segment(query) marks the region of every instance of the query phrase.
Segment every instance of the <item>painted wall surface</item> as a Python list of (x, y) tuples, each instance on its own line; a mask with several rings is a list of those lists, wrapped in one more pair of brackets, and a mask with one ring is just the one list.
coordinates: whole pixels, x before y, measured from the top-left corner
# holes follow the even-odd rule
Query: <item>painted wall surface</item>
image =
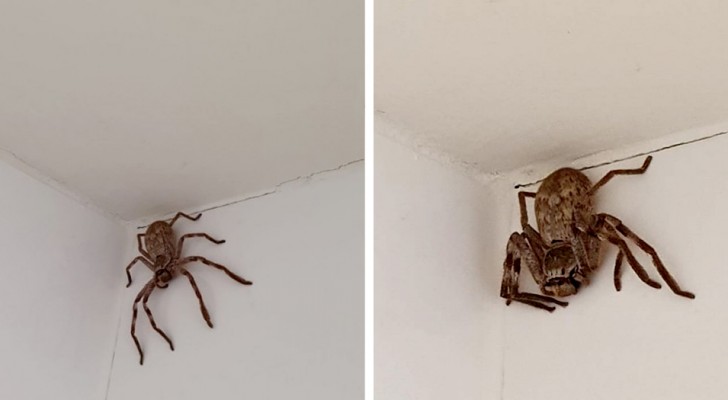
[(0, 68), (0, 141), (3, 147), (88, 200), (127, 221), (193, 207), (266, 188), (299, 175), (330, 168), (363, 156), (364, 70), (364, 3), (360, 1), (320, 0), (230, 1), (212, 3), (183, 0), (126, 0), (122, 2), (90, 3), (86, 0), (36, 1), (2, 1), (0, 46), (3, 50)]
[[(149, 303), (158, 325), (168, 333), (175, 345), (174, 353), (151, 327), (145, 315), (140, 311), (137, 326), (138, 337), (145, 351), (145, 365), (139, 366), (137, 352), (129, 333), (133, 298), (152, 274), (142, 264), (133, 271), (134, 283), (123, 296), (117, 342), (108, 399), (291, 399), (354, 399), (363, 397), (364, 379), (364, 295), (363, 162), (283, 186), (273, 194), (208, 211), (196, 222), (182, 220), (174, 227), (181, 233), (204, 232), (228, 242), (217, 246), (201, 238), (187, 241), (184, 255), (201, 255), (227, 266), (233, 271), (254, 282), (254, 286), (242, 286), (219, 271), (202, 264), (193, 264), (189, 270), (194, 275), (212, 317), (214, 329), (208, 328), (201, 315), (197, 300), (188, 282), (183, 278), (175, 279), (167, 289), (155, 291)], [(136, 255), (136, 246), (129, 242), (126, 263)], [(120, 263), (116, 283), (123, 286), (125, 279)]]
[[(726, 153), (728, 149), (728, 135), (655, 153), (652, 164), (644, 175), (616, 177), (597, 193), (597, 209), (616, 216), (657, 250), (667, 268), (684, 288), (697, 294), (694, 301), (673, 295), (657, 273), (649, 258), (634, 245), (630, 246), (652, 278), (664, 285), (660, 291), (643, 284), (631, 269), (625, 265), (622, 292), (616, 292), (613, 285), (614, 247), (608, 245), (599, 271), (591, 278), (591, 285), (569, 300), (570, 305), (551, 314), (515, 303), (506, 310), (504, 322), (504, 368), (503, 399), (524, 400), (538, 398), (589, 399), (723, 399), (728, 389), (725, 374), (728, 362), (728, 314), (725, 308), (728, 300), (724, 226), (728, 218), (724, 200), (728, 194)], [(645, 158), (641, 157), (586, 171), (594, 182), (611, 169), (639, 167)], [(510, 189), (513, 211), (511, 217), (512, 229), (518, 228), (516, 190)], [(505, 237), (498, 243), (505, 247)], [(600, 162), (611, 161), (603, 156)]]
[(426, 399), (481, 399), (499, 385), (501, 303), (497, 301), (497, 289), (491, 285), (500, 275), (494, 264), (500, 262), (494, 251), (501, 238), (493, 235), (493, 223), (502, 220), (500, 203), (493, 200), (493, 193), (474, 181), (429, 159), (422, 157), (383, 136), (375, 135), (376, 160), (374, 174), (375, 189), (374, 236), (374, 342), (375, 398), (379, 400)]
[(724, 39), (728, 34), (728, 26), (722, 22), (728, 11), (728, 3), (720, 0), (702, 0), (699, 7), (688, 6), (684, 0), (621, 0), (590, 2), (575, 0), (440, 1), (423, 4), (409, 0), (380, 1), (374, 11), (374, 108), (412, 130), (414, 143), (439, 148), (487, 172), (505, 172), (524, 165), (555, 159), (567, 162), (583, 155), (663, 136), (669, 132), (726, 121), (728, 81), (723, 78), (728, 67)]
[(0, 399), (62, 399), (95, 400), (104, 398), (111, 360), (118, 305), (118, 264), (124, 250), (125, 230), (121, 225), (65, 196), (4, 162), (0, 162), (0, 186), (4, 188), (0, 201), (3, 214), (0, 226), (0, 246), (2, 250), (2, 278), (0, 282), (0, 356)]

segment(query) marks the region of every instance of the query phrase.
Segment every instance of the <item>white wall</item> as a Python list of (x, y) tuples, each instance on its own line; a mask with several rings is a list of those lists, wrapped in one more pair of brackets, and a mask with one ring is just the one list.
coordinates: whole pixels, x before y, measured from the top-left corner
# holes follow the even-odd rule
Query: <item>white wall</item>
[(266, 188), (299, 174), (326, 169), (363, 156), (364, 68), (364, 4), (360, 1), (320, 0), (233, 1), (207, 2), (184, 0), (127, 0), (119, 2), (90, 3), (86, 0), (33, 1), (2, 1), (0, 46), (3, 50), (0, 71), (0, 120), (2, 145), (41, 171), (126, 221), (195, 206)]
[(103, 399), (111, 360), (118, 301), (119, 277), (118, 265), (126, 241), (125, 230), (121, 225), (71, 199), (4, 162), (0, 162), (0, 186), (4, 188), (0, 201), (3, 214), (0, 226), (0, 246), (2, 250), (2, 277), (0, 281), (0, 379), (0, 399)]
[(500, 362), (499, 346), (500, 320), (489, 315), (499, 316), (502, 305), (497, 299), (497, 289), (491, 283), (501, 275), (493, 266), (500, 237), (494, 236), (492, 223), (499, 220), (498, 214), (509, 208), (494, 200), (494, 193), (461, 174), (446, 169), (432, 160), (422, 157), (382, 136), (375, 134), (375, 143), (374, 284), (375, 399), (382, 400), (418, 399), (480, 399), (500, 383), (500, 375), (495, 371)]
[[(519, 229), (517, 191), (512, 185), (544, 177), (551, 171), (527, 168), (485, 183), (465, 178), (450, 167), (415, 157), (414, 153), (376, 135), (375, 204), (375, 366), (377, 399), (429, 399), (448, 398), (530, 400), (536, 398), (589, 399), (721, 399), (728, 389), (723, 377), (728, 357), (728, 318), (723, 225), (728, 216), (722, 200), (728, 195), (726, 154), (728, 141), (727, 135), (654, 153), (654, 161), (645, 175), (617, 177), (597, 193), (597, 209), (614, 214), (656, 248), (666, 265), (683, 287), (697, 294), (694, 301), (673, 295), (664, 283), (661, 291), (645, 286), (628, 267), (624, 271), (622, 292), (615, 292), (612, 279), (615, 251), (609, 246), (591, 284), (569, 299), (570, 305), (551, 314), (518, 303), (507, 308), (498, 293), (508, 234)], [(577, 166), (594, 165), (683, 141), (685, 134), (595, 155), (575, 162)], [(610, 169), (639, 167), (645, 156), (586, 171), (594, 182)], [(631, 246), (653, 278), (663, 283), (649, 260), (636, 246)], [(526, 272), (521, 279), (523, 286), (533, 288), (534, 284)]]
[(379, 1), (374, 10), (374, 108), (412, 130), (415, 142), (440, 148), (488, 172), (505, 172), (522, 165), (559, 158), (568, 162), (579, 156), (651, 138), (662, 137), (665, 133), (727, 120), (728, 80), (723, 78), (728, 67), (724, 39), (728, 34), (728, 26), (722, 22), (728, 11), (728, 3), (720, 0), (702, 0), (699, 7), (688, 7), (685, 0), (614, 0), (610, 1), (470, 0), (418, 2), (410, 0)]
[[(364, 368), (363, 353), (364, 340), (363, 219), (363, 163), (357, 163), (339, 170), (282, 186), (276, 193), (205, 212), (198, 222), (182, 220), (175, 227), (178, 232), (206, 232), (214, 237), (226, 239), (228, 243), (215, 245), (202, 239), (189, 240), (184, 253), (200, 255), (223, 264), (253, 282), (254, 286), (241, 286), (219, 271), (198, 263), (191, 267), (215, 324), (214, 329), (208, 328), (199, 311), (197, 300), (187, 280), (177, 278), (167, 289), (155, 291), (149, 303), (158, 325), (168, 333), (176, 345), (174, 353), (152, 328), (141, 309), (137, 325), (138, 336), (145, 351), (145, 365), (139, 366), (137, 352), (129, 333), (133, 298), (152, 274), (141, 264), (134, 271), (134, 284), (125, 293), (122, 303), (117, 345), (110, 384), (109, 399), (291, 399), (354, 399), (363, 397)], [(129, 262), (137, 253), (135, 244), (128, 242), (126, 257)], [(119, 264), (117, 285), (123, 284), (123, 265)]]

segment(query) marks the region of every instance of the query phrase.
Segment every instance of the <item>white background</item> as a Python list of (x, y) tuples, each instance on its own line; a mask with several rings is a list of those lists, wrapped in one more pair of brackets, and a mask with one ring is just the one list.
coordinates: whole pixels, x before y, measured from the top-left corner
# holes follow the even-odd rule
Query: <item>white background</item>
[(3, 215), (0, 227), (0, 244), (3, 274), (0, 282), (0, 399), (103, 399), (107, 381), (119, 300), (118, 291), (122, 279), (120, 263), (128, 237), (123, 227), (33, 179), (4, 162), (0, 162), (0, 184), (3, 188), (0, 203)]
[(726, 1), (646, 0), (583, 1), (579, 0), (468, 0), (446, 1), (377, 0), (375, 9), (374, 106), (377, 112), (408, 129), (408, 142), (441, 150), (485, 173), (504, 173), (523, 166), (556, 159), (565, 164), (578, 157), (675, 132), (724, 121), (728, 112), (728, 80), (724, 78), (728, 65), (728, 25), (724, 23), (728, 10)]
[(478, 399), (498, 387), (500, 376), (495, 376), (500, 358), (498, 341), (500, 321), (492, 317), (500, 314), (502, 304), (492, 298), (493, 284), (501, 272), (485, 267), (498, 261), (494, 254), (500, 255), (500, 231), (492, 226), (510, 208), (492, 200), (492, 191), (476, 182), (377, 135), (374, 140), (377, 159), (375, 166), (374, 261), (374, 345), (375, 399)]
[(106, 2), (36, 0), (2, 1), (0, 47), (4, 50), (0, 58), (0, 148), (8, 150), (51, 179), (124, 221), (156, 216), (266, 189), (293, 177), (331, 168), (363, 157), (363, 3), (351, 0), (214, 1), (173, 0)]

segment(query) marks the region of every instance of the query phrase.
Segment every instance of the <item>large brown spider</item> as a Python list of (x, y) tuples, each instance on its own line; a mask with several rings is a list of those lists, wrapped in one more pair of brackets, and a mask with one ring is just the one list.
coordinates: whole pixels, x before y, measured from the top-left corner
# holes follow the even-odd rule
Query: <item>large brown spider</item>
[[(655, 250), (614, 216), (604, 213), (595, 214), (593, 208), (593, 194), (616, 175), (630, 175), (643, 174), (647, 169), (653, 157), (648, 156), (641, 168), (614, 170), (609, 172), (593, 186), (585, 175), (578, 170), (567, 168), (557, 170), (544, 179), (537, 192), (519, 192), (522, 233), (514, 232), (508, 242), (500, 296), (506, 299), (506, 304), (516, 301), (552, 312), (556, 308), (544, 303), (551, 303), (563, 306), (569, 304), (549, 296), (563, 297), (575, 294), (582, 285), (588, 284), (588, 276), (598, 268), (601, 242), (607, 241), (617, 246), (619, 250), (616, 260), (614, 274), (614, 284), (617, 291), (621, 290), (622, 261), (624, 257), (640, 279), (650, 287), (661, 288), (661, 284), (651, 279), (635, 257), (620, 234), (632, 240), (644, 251), (651, 256), (654, 265), (660, 275), (675, 294), (693, 299), (695, 295), (682, 289), (667, 270)], [(543, 295), (519, 291), (518, 279), (522, 262), (527, 266), (538, 285)], [(535, 209), (538, 231), (529, 225), (526, 204), (527, 197), (535, 198)]]
[[(171, 350), (175, 350), (173, 344), (169, 337), (157, 326), (147, 303), (151, 294), (155, 288), (165, 289), (171, 280), (180, 274), (185, 276), (189, 281), (199, 301), (200, 309), (203, 316), (209, 327), (213, 327), (209, 314), (206, 308), (201, 294), (191, 273), (183, 265), (197, 261), (221, 270), (234, 280), (244, 285), (253, 285), (250, 281), (238, 276), (222, 265), (213, 262), (203, 257), (195, 256), (180, 258), (185, 238), (198, 237), (203, 237), (217, 244), (225, 243), (225, 240), (217, 240), (204, 233), (191, 233), (182, 235), (176, 243), (172, 226), (180, 216), (195, 221), (199, 219), (201, 214), (194, 218), (179, 211), (171, 222), (159, 221), (153, 222), (147, 229), (145, 233), (137, 235), (139, 251), (142, 255), (136, 257), (126, 268), (128, 280), (127, 288), (131, 285), (131, 276), (130, 271), (137, 261), (141, 261), (154, 272), (154, 276), (148, 281), (135, 298), (133, 305), (133, 313), (131, 325), (131, 334), (140, 355), (140, 364), (143, 365), (144, 355), (135, 333), (137, 313), (137, 305), (141, 300), (144, 309), (154, 330), (160, 334), (170, 345)], [(141, 244), (144, 237), (144, 246)]]

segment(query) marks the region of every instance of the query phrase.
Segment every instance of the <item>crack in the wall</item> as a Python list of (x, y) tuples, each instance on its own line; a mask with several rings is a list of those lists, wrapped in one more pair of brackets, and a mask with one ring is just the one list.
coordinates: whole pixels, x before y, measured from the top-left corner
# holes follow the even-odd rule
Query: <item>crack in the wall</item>
[(119, 329), (123, 313), (120, 310), (115, 331), (115, 336), (111, 359), (110, 363), (108, 376), (106, 386), (106, 390), (105, 394), (104, 399), (107, 400), (109, 396), (111, 384), (113, 373), (113, 368), (115, 360), (115, 357), (118, 345), (119, 333)]
[[(308, 180), (320, 175), (338, 171), (354, 164), (364, 162), (364, 158), (360, 158), (352, 161), (347, 162), (336, 167), (322, 170), (303, 175), (290, 179), (284, 181), (277, 184), (271, 189), (262, 193), (245, 197), (243, 198), (212, 206), (194, 211), (191, 213), (202, 213), (233, 205), (268, 196), (278, 193), (283, 186), (299, 181)], [(146, 224), (141, 226), (137, 226), (136, 229), (145, 229), (151, 224)], [(162, 220), (170, 220), (174, 216), (169, 214), (169, 217)]]
[[(723, 131), (695, 139), (680, 142), (664, 146), (653, 150), (636, 153), (631, 155), (592, 165), (580, 168), (578, 168), (579, 171), (583, 171), (609, 165), (620, 162), (648, 155), (690, 144), (715, 138), (722, 135), (728, 134), (728, 131)], [(541, 183), (546, 178), (542, 178), (536, 181), (514, 185), (514, 189), (524, 188)]]
[[(110, 219), (122, 225), (130, 224), (130, 221), (126, 220), (120, 215), (99, 206), (88, 198), (71, 189), (68, 185), (63, 182), (49, 176), (19, 156), (14, 152), (6, 148), (0, 147), (0, 154), (5, 154), (5, 157), (1, 157), (13, 167), (46, 186), (105, 217)], [(276, 184), (271, 190), (258, 194), (202, 209), (194, 212), (205, 212), (235, 204), (271, 195), (277, 193), (283, 186), (297, 181), (310, 179), (318, 175), (340, 170), (350, 165), (364, 161), (364, 157), (351, 161), (347, 162), (336, 167), (322, 170), (311, 173), (307, 175), (302, 175)], [(138, 226), (137, 229), (142, 229), (148, 227), (148, 224), (143, 226)]]
[(501, 326), (501, 335), (500, 340), (501, 344), (500, 349), (501, 351), (500, 368), (501, 375), (500, 380), (500, 387), (499, 400), (505, 400), (506, 373), (506, 327), (506, 314), (504, 308), (501, 308), (501, 313), (500, 317), (501, 321), (500, 328)]
[(500, 390), (500, 397), (499, 395), (500, 400), (504, 400), (505, 388), (505, 362), (504, 358), (505, 356), (503, 353), (501, 361), (501, 369)]
[[(434, 161), (446, 168), (453, 169), (485, 186), (506, 177), (518, 183), (518, 179), (511, 179), (519, 175), (529, 166), (523, 166), (508, 170), (495, 170), (487, 171), (480, 167), (479, 163), (466, 161), (450, 152), (444, 150), (438, 146), (429, 144), (419, 136), (414, 134), (405, 126), (390, 118), (384, 110), (375, 109), (375, 134), (391, 140), (409, 149), (415, 153)], [(711, 126), (713, 132), (717, 132), (691, 139), (680, 141), (648, 151), (641, 152), (577, 169), (583, 171), (659, 152), (728, 134), (725, 128), (725, 124)], [(669, 139), (672, 134), (628, 143), (630, 147), (640, 143)], [(517, 189), (535, 185), (543, 181), (545, 177), (538, 180), (515, 184), (513, 188)], [(581, 160), (610, 151), (609, 149), (594, 152), (576, 157), (572, 161)], [(546, 167), (545, 163), (530, 164), (530, 168), (537, 167)], [(690, 132), (695, 136), (695, 129), (682, 131), (681, 133)], [(701, 127), (703, 132), (710, 127)]]

